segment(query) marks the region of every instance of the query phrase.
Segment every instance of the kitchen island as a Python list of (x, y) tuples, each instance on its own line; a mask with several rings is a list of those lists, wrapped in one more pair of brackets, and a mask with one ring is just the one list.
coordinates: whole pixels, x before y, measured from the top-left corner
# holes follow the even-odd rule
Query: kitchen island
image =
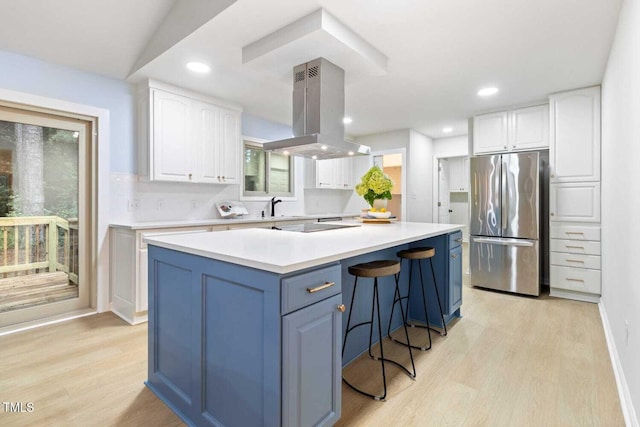
[[(157, 236), (146, 238), (149, 248), (149, 362), (147, 386), (186, 422), (193, 425), (254, 426), (332, 425), (340, 418), (341, 396), (341, 368), (366, 350), (369, 333), (353, 334), (343, 359), (341, 353), (343, 330), (346, 319), (342, 312), (350, 303), (353, 281), (347, 270), (350, 265), (381, 259), (397, 259), (396, 251), (416, 246), (436, 247), (434, 266), (446, 322), (460, 315), (462, 277), (461, 268), (460, 225), (397, 222), (390, 224), (370, 224), (312, 233), (262, 229), (250, 229)], [(382, 278), (380, 282), (381, 315), (384, 323), (388, 322), (393, 298), (393, 278)], [(413, 292), (409, 313), (412, 318), (420, 320), (419, 292)], [(354, 319), (370, 317), (370, 304), (354, 304)], [(358, 303), (371, 301), (371, 286), (358, 288)], [(406, 295), (408, 279), (406, 271), (401, 277), (401, 290)], [(431, 313), (436, 306), (435, 293), (428, 294)], [(395, 315), (393, 329), (401, 325), (400, 317)], [(425, 272), (425, 280), (430, 281), (430, 274)]]

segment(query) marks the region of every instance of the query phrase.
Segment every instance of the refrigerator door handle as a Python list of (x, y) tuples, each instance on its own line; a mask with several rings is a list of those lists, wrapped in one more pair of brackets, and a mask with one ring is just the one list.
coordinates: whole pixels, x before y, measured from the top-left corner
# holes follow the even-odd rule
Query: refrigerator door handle
[(474, 240), (477, 243), (483, 243), (499, 245), (508, 246), (530, 247), (535, 244), (531, 241), (522, 240), (516, 239), (505, 239), (485, 238), (481, 238), (475, 237)]
[(507, 191), (507, 163), (502, 161), (501, 168), (501, 202), (502, 206), (501, 213), (501, 221), (502, 219), (501, 227), (504, 231), (507, 227), (507, 223), (508, 219), (509, 209), (508, 205), (509, 203)]

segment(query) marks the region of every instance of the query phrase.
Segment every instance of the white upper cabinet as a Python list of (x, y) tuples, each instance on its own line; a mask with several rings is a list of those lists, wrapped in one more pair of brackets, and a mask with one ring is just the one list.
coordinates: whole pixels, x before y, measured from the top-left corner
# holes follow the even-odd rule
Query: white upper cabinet
[(517, 109), (510, 112), (510, 136), (509, 140), (511, 150), (530, 150), (546, 148), (549, 146), (549, 105), (542, 105)]
[(600, 181), (600, 152), (601, 148), (600, 123), (600, 87), (595, 87), (583, 89), (551, 95), (550, 99), (551, 113), (550, 152), (551, 182)]
[(513, 151), (522, 151), (549, 148), (549, 108), (547, 104), (506, 111), (479, 115), (474, 117), (473, 138), (473, 148), (474, 154), (480, 154)]
[(449, 158), (449, 180), (450, 192), (469, 192), (469, 158), (466, 157)]
[(349, 190), (354, 189), (353, 176), (353, 158), (341, 158), (321, 160), (307, 160), (305, 164), (305, 184), (306, 188), (340, 189)]
[(192, 154), (193, 146), (191, 136), (191, 104), (189, 99), (176, 95), (159, 91), (153, 91), (152, 95), (153, 103), (152, 129), (153, 141), (152, 157), (153, 161), (151, 169), (155, 180), (174, 181), (190, 181), (195, 173), (192, 160)]
[(508, 112), (500, 112), (480, 115), (474, 117), (473, 136), (473, 142), (474, 154), (486, 153), (504, 151), (508, 149)]
[(221, 178), (221, 182), (229, 184), (239, 183), (240, 179), (241, 128), (241, 113), (238, 111), (220, 108), (220, 141), (218, 145), (219, 149), (219, 169)]
[(139, 176), (143, 179), (163, 181), (227, 184), (237, 184), (239, 180), (241, 143), (240, 126), (241, 111), (216, 105), (205, 98), (196, 99), (197, 95), (183, 90), (154, 82), (154, 86), (144, 86), (139, 93)]

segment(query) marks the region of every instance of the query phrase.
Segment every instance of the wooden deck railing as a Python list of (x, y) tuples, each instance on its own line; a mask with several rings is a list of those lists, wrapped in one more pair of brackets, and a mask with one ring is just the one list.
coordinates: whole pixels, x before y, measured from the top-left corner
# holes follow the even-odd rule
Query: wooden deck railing
[(43, 216), (41, 217), (6, 217), (0, 218), (0, 277), (8, 277), (45, 271), (62, 271), (69, 274), (69, 278), (73, 283), (78, 283), (78, 223), (77, 219), (66, 220), (56, 216)]

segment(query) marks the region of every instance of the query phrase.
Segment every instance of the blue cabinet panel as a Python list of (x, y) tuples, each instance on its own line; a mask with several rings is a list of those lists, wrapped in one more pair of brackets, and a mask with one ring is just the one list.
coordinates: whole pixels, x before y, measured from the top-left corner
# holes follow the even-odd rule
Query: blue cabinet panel
[(462, 247), (458, 245), (449, 251), (449, 288), (447, 300), (447, 313), (453, 313), (461, 307), (462, 301)]
[(342, 313), (337, 310), (342, 301), (341, 295), (336, 295), (283, 317), (283, 421), (282, 426), (313, 426), (332, 425), (341, 417), (341, 361)]
[(263, 349), (264, 333), (262, 323), (254, 320), (264, 318), (264, 291), (253, 287), (243, 286), (205, 274), (202, 286), (202, 302), (203, 322), (202, 329), (204, 397), (203, 415), (212, 421), (227, 426), (235, 425), (242, 426), (263, 425), (264, 407), (263, 397), (264, 383)]

